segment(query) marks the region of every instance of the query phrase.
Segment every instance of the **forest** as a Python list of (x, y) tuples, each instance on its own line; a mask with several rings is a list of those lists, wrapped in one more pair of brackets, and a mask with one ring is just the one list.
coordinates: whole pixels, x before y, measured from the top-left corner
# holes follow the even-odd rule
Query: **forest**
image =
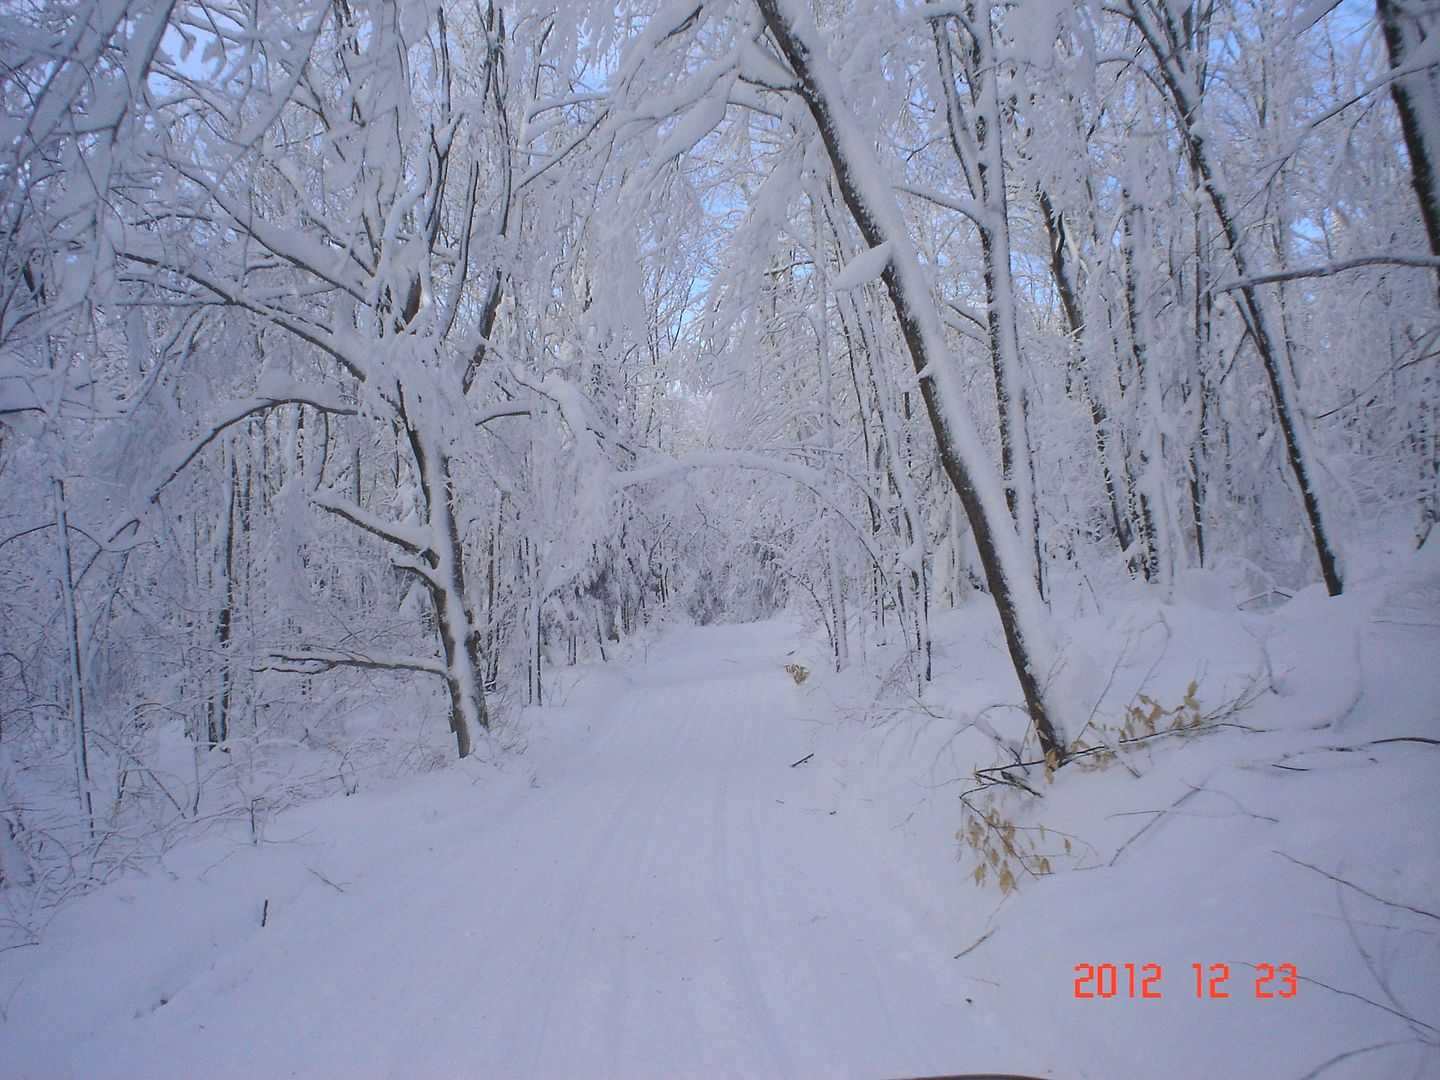
[[(1304, 754), (1346, 729), (1412, 755), (1413, 772), (1375, 782), (1401, 801), (1418, 851), (1440, 837), (1434, 783), (1440, 478), (1440, 4), (1427, 0), (12, 0), (0, 16), (0, 826), (0, 964), (37, 954), (57, 913), (218, 840), (254, 847), (292, 812), (435, 775), (484, 787), (523, 771), (604, 671), (631, 672), (668, 633), (755, 634), (788, 695), (825, 694), (830, 721), (925, 742), (941, 717), (948, 765), (930, 805), (960, 906), (1052, 885), (1082, 854), (1042, 842), (1097, 807), (1131, 813), (1116, 780), (1135, 754), (1247, 759), (1257, 742), (1234, 743), (1288, 691), (1337, 709), (1323, 734), (1274, 752)], [(1369, 996), (1409, 1033), (1378, 1075), (1429, 1075), (1440, 1063), (1440, 1015), (1387, 980)], [(1328, 696), (1325, 626), (1369, 642), (1370, 620), (1401, 624), (1394, 679), (1368, 664), (1391, 647), (1355, 644), (1356, 688)], [(1284, 668), (1253, 624), (1315, 629), (1314, 684)], [(1406, 903), (1334, 862), (1321, 872), (1435, 920), (1440, 873), (1432, 851)], [(710, 1061), (717, 1073), (807, 1075), (804, 1056)], [(494, 1075), (563, 1074), (543, 1055)], [(1388, 716), (1382, 682), (1420, 711)]]

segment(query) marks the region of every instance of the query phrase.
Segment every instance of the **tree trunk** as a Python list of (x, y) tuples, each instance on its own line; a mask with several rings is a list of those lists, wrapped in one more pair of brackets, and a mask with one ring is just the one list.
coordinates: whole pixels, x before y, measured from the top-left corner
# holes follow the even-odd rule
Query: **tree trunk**
[(891, 245), (882, 277), (920, 383), (942, 464), (969, 517), (989, 586), (997, 604), (1006, 642), (1043, 755), (1056, 767), (1067, 757), (1048, 683), (1059, 665), (1058, 636), (1040, 597), (1029, 556), (1013, 524), (1003, 490), (983, 454), (979, 437), (961, 394), (930, 293), (891, 190), (879, 179), (884, 175), (844, 98), (842, 79), (820, 47), (817, 33), (781, 0), (755, 0), (778, 46), (799, 81), (798, 89), (819, 130), (843, 198), (868, 245)]
[[(1285, 358), (1278, 353), (1268, 313), (1254, 284), (1240, 287), (1242, 314), (1267, 377), (1289, 465), (1297, 485), (1324, 582), (1330, 595), (1338, 595), (1344, 590), (1341, 569), (1318, 488), (1314, 465), (1315, 453)], [(1158, 66), (1159, 81), (1170, 100), (1190, 162), (1200, 177), (1223, 234), (1239, 280), (1249, 278), (1249, 262), (1241, 226), (1231, 209), (1222, 174), (1209, 142), (1198, 125), (1198, 92), (1184, 63), (1184, 50), (1146, 17), (1139, 0), (1128, 0), (1132, 23), (1139, 29)]]
[(1140, 211), (1123, 187), (1121, 197), (1124, 208), (1122, 214), (1121, 262), (1124, 279), (1124, 301), (1130, 358), (1139, 407), (1134, 414), (1144, 417), (1138, 441), (1138, 476), (1133, 486), (1139, 524), (1145, 547), (1141, 560), (1145, 581), (1170, 583), (1173, 578), (1173, 548), (1169, 506), (1164, 475), (1166, 454), (1160, 424), (1164, 405), (1160, 386), (1148, 353), (1144, 329), (1150, 325), (1149, 312), (1143, 310), (1138, 277), (1135, 218)]
[[(837, 672), (849, 666), (848, 616), (843, 576), (839, 562), (838, 541), (838, 528), (832, 512), (822, 508), (820, 515), (820, 526), (832, 622), (834, 627), (834, 657)], [(828, 451), (834, 451), (838, 422), (835, 416), (835, 403), (828, 335), (826, 331), (828, 323), (829, 303), (824, 275), (817, 275), (816, 286), (819, 291), (818, 303), (821, 314), (817, 329), (817, 358), (819, 369), (820, 393), (825, 412), (821, 420), (820, 444)], [(815, 250), (823, 250), (824, 237), (821, 231), (820, 214), (812, 208)]]
[(437, 570), (441, 586), (434, 591), (436, 609), (447, 667), (447, 683), (451, 700), (451, 727), (456, 737), (458, 754), (462, 758), (470, 755), (472, 734), (476, 729), (488, 731), (490, 725), (484, 689), (483, 665), (480, 650), (480, 632), (469, 603), (464, 572), (463, 546), (454, 511), (449, 458), (439, 453), (436, 463), (440, 490), (432, 490), (432, 525), (439, 509), (437, 535), (440, 549)]
[(224, 535), (222, 543), (221, 566), (223, 577), (223, 596), (216, 626), (216, 641), (219, 669), (219, 691), (212, 703), (212, 708), (207, 739), (211, 746), (219, 745), (228, 739), (232, 691), (230, 656), (235, 608), (235, 540), (238, 468), (232, 446), (227, 440), (224, 466), (226, 470)]
[[(1400, 117), (1402, 131), (1411, 167), (1412, 181), (1433, 256), (1440, 256), (1440, 178), (1436, 172), (1440, 156), (1440, 74), (1433, 64), (1423, 70), (1396, 78), (1390, 83), (1391, 95)], [(1402, 68), (1440, 29), (1440, 15), (1433, 4), (1424, 5), (1414, 0), (1377, 0), (1377, 11), (1392, 70)], [(1440, 269), (1437, 269), (1437, 295), (1440, 295)]]
[(1001, 452), (1001, 469), (1008, 507), (1025, 549), (1033, 559), (1037, 585), (1044, 590), (1033, 465), (1029, 433), (1028, 385), (1020, 352), (1016, 314), (1016, 293), (1010, 262), (1011, 248), (1002, 141), (1002, 113), (999, 99), (990, 6), (987, 2), (983, 14), (970, 2), (965, 21), (972, 45), (960, 55), (970, 92), (973, 119), (963, 111), (955, 84), (954, 59), (947, 34), (935, 23), (935, 36), (951, 146), (966, 175), (972, 196), (981, 209), (973, 218), (979, 234), (986, 299), (986, 326), (995, 388)]
[(1074, 275), (1066, 251), (1067, 239), (1065, 221), (1056, 210), (1046, 190), (1042, 186), (1038, 191), (1038, 201), (1047, 229), (1052, 274), (1060, 300), (1072, 352), (1071, 367), (1073, 376), (1079, 385), (1079, 395), (1086, 403), (1108, 503), (1111, 525), (1122, 556), (1128, 561), (1132, 574), (1136, 568), (1131, 548), (1134, 533), (1127, 510), (1123, 509), (1116, 477), (1117, 469), (1113, 467), (1109, 415), (1091, 387), (1082, 352), (1085, 346), (1086, 328), (1084, 315), (1080, 305), (1080, 284)]
[(79, 614), (74, 589), (73, 563), (68, 522), (68, 511), (64, 482), (58, 476), (53, 479), (54, 512), (61, 557), (61, 593), (67, 648), (67, 680), (69, 684), (69, 709), (72, 731), (75, 774), (77, 795), (90, 830), (95, 831), (88, 761), (88, 742), (83, 675), (83, 652), (81, 648)]
[(479, 630), (470, 604), (464, 572), (463, 541), (455, 514), (450, 462), (443, 450), (427, 446), (427, 437), (404, 407), (402, 394), (401, 409), (407, 440), (416, 465), (434, 545), (425, 579), (434, 607), (446, 668), (445, 679), (450, 700), (450, 724), (456, 739), (458, 756), (464, 758), (470, 755), (475, 731), (489, 729)]

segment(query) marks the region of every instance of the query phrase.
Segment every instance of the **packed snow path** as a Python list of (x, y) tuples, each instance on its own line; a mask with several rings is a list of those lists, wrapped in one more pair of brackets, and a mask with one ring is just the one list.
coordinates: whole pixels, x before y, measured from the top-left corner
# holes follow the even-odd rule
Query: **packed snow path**
[[(929, 885), (944, 878), (908, 872), (891, 830), (817, 763), (791, 767), (810, 747), (805, 700), (784, 669), (795, 628), (779, 623), (670, 632), (643, 662), (616, 665), (579, 684), (534, 756), (534, 781), (497, 789), (459, 771), (281, 816), (266, 843), (225, 861), (205, 878), (213, 892), (184, 911), (137, 903), (142, 925), (109, 956), (90, 957), (89, 971), (135, 967), (137, 952), (171, 950), (172, 985), (154, 982), (152, 1007), (47, 1045), (17, 1039), (21, 1071), (146, 1075), (882, 1077), (982, 1070), (1037, 1071), (1042, 1067), (973, 1003), (977, 986), (952, 959), (957, 943), (939, 932), (945, 908), (974, 898)], [(34, 976), (54, 981), (52, 1008), (64, 1009), (77, 984), (54, 962)], [(22, 986), (7, 1026), (12, 1037), (38, 995)], [(266, 866), (267, 857), (299, 861), (290, 877)], [(182, 929), (193, 919), (210, 926), (202, 941)], [(254, 916), (268, 899), (267, 926)], [(117, 1000), (138, 991), (116, 985)]]

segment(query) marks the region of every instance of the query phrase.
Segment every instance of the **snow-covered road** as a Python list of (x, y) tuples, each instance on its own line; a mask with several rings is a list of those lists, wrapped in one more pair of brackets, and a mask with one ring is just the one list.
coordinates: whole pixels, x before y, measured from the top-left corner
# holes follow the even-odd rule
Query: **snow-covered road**
[[(936, 933), (945, 906), (973, 898), (924, 886), (940, 878), (910, 872), (887, 824), (818, 763), (792, 767), (811, 745), (803, 698), (784, 669), (795, 628), (782, 623), (671, 631), (646, 659), (571, 692), (564, 718), (534, 755), (534, 783), (486, 786), (459, 770), (284, 815), (264, 844), (227, 859), (200, 879), (130, 885), (136, 921), (124, 920), (125, 895), (87, 897), (55, 925), (53, 939), (17, 958), (26, 966), (0, 1034), (0, 1051), (22, 1074), (576, 1077), (611, 1076), (896, 1076), (988, 1070), (1041, 1072), (1042, 1066), (971, 1001), (978, 989), (953, 960), (956, 942)], [(110, 941), (100, 955), (67, 954), (67, 935)], [(115, 934), (85, 933), (85, 921), (113, 920)], [(254, 915), (268, 899), (266, 927)]]

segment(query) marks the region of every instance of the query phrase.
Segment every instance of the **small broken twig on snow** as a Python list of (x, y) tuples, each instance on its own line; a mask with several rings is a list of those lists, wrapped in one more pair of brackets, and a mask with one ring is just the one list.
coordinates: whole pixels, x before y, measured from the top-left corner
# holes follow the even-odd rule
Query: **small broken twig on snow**
[(335, 883), (319, 872), (310, 867), (305, 868), (312, 874), (328, 885), (335, 889), (342, 894), (347, 891), (340, 885)]

